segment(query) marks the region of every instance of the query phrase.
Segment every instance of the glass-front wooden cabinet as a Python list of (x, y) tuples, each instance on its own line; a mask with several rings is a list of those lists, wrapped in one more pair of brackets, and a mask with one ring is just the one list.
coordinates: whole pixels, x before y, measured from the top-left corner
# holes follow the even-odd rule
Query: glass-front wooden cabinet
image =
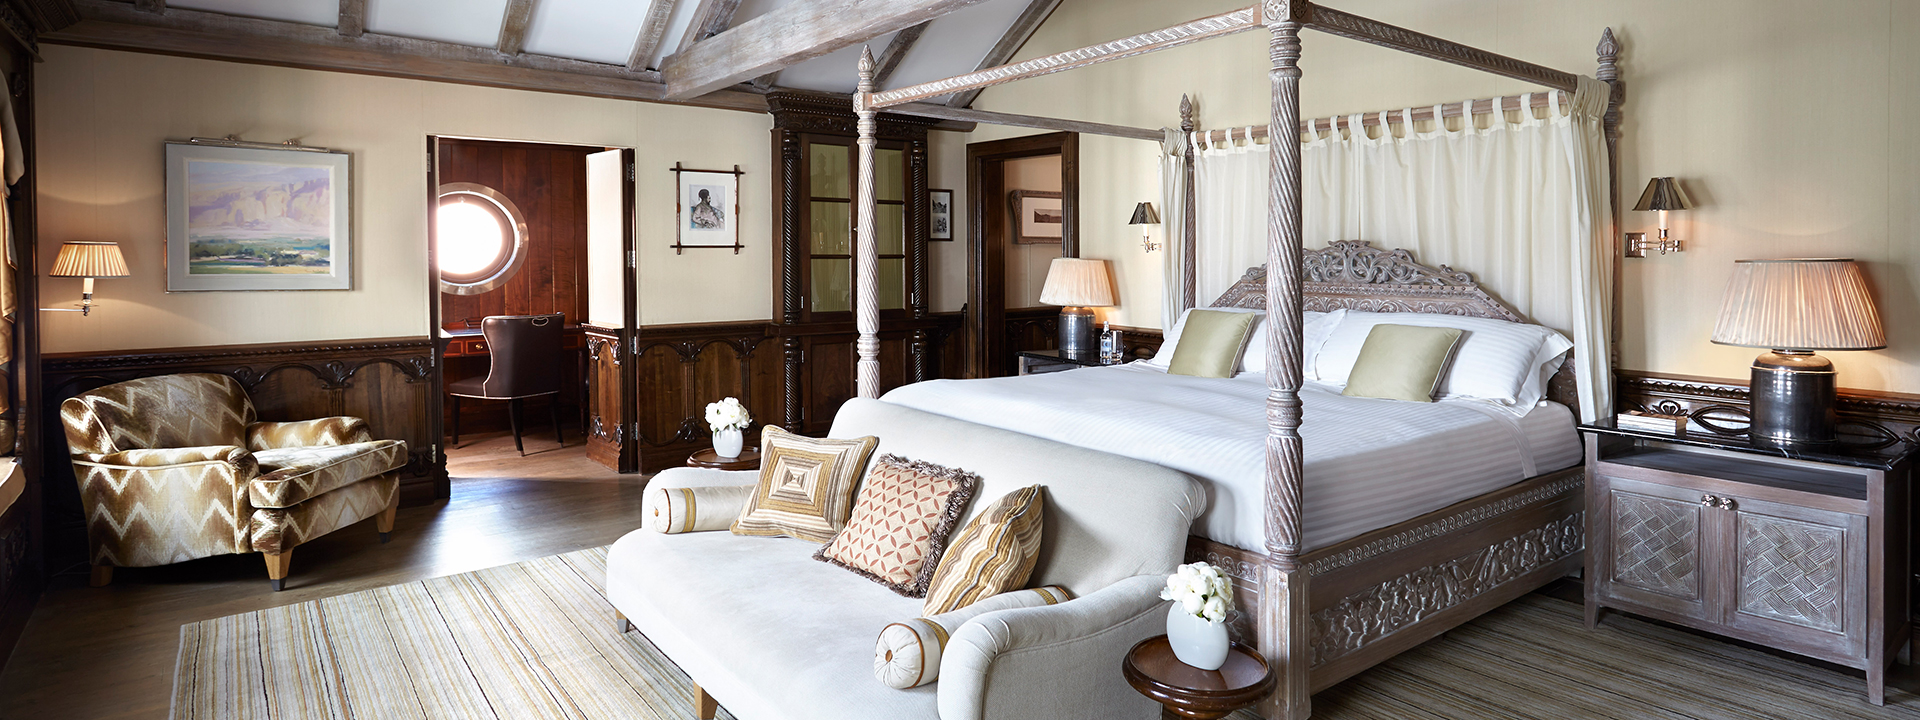
[[(834, 410), (852, 394), (855, 365), (855, 239), (860, 229), (856, 209), (859, 185), (857, 134), (849, 97), (841, 95), (783, 92), (768, 95), (775, 156), (779, 163), (774, 190), (776, 205), (773, 327), (781, 337), (785, 363), (786, 416), (777, 421), (791, 431), (821, 435), (829, 428)], [(877, 247), (877, 300), (881, 313), (882, 386), (889, 388), (928, 377), (927, 258), (927, 133), (934, 120), (881, 114), (878, 124), (873, 180), (876, 203), (873, 232)]]

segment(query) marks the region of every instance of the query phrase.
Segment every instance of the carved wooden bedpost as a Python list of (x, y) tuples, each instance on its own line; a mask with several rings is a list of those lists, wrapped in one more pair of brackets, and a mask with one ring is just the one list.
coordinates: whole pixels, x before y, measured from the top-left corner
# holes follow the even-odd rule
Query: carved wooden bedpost
[[(1621, 194), (1618, 146), (1620, 137), (1621, 107), (1624, 103), (1625, 89), (1617, 64), (1620, 48), (1610, 27), (1605, 29), (1596, 50), (1598, 63), (1595, 78), (1608, 83), (1611, 89), (1603, 126), (1608, 158), (1609, 198), (1612, 218), (1609, 228), (1612, 248), (1610, 261), (1612, 268), (1609, 353), (1610, 367), (1618, 367), (1620, 363), (1619, 344), (1621, 335), (1622, 269)], [(1612, 409), (1599, 408), (1601, 415), (1611, 415)], [(1615, 380), (1610, 377), (1603, 380), (1611, 385)], [(1617, 393), (1610, 392), (1608, 396), (1618, 398)]]
[(1272, 105), (1267, 259), (1268, 385), (1265, 495), (1268, 508), (1266, 530), (1268, 559), (1261, 596), (1260, 650), (1279, 674), (1278, 688), (1262, 705), (1262, 714), (1271, 720), (1301, 720), (1310, 714), (1311, 631), (1307, 569), (1301, 565), (1303, 456), (1299, 432), (1302, 416), (1299, 394), (1303, 376), (1301, 263), (1303, 228), (1299, 93), (1300, 30), (1312, 8), (1306, 0), (1264, 0), (1262, 20), (1272, 35), (1270, 45)]
[(855, 243), (855, 285), (857, 341), (857, 393), (862, 398), (879, 398), (879, 342), (877, 336), (879, 321), (877, 302), (877, 235), (874, 231), (875, 225), (874, 151), (876, 144), (876, 110), (871, 106), (875, 63), (869, 48), (864, 48), (859, 63), (859, 81), (853, 101), (857, 120), (858, 144), (857, 197)]
[[(1197, 114), (1189, 96), (1183, 94), (1180, 108), (1182, 132), (1188, 136), (1184, 151), (1183, 178), (1184, 186), (1180, 233), (1182, 274), (1184, 285), (1181, 311), (1196, 307), (1197, 249), (1197, 235), (1194, 214), (1196, 210), (1195, 170), (1194, 166), (1196, 151), (1193, 145), (1193, 133), (1197, 126)], [(1177, 317), (1165, 322), (1169, 327)]]

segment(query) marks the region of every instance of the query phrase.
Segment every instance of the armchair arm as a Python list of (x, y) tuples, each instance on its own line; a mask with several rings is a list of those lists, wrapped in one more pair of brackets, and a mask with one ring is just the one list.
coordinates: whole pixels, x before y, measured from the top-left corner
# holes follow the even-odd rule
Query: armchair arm
[[(254, 462), (250, 451), (237, 446), (201, 446), (184, 448), (133, 449), (108, 454), (79, 456), (75, 459), (105, 466), (141, 467), (149, 468), (210, 462), (225, 462), (234, 465), (237, 471)], [(248, 472), (249, 476), (258, 472)]]
[(281, 422), (256, 422), (247, 428), (247, 448), (254, 451), (298, 447), (331, 446), (373, 441), (367, 422), (362, 417), (338, 416), (301, 421)]
[(953, 633), (943, 654), (937, 702), (942, 720), (980, 720), (1003, 717), (1083, 717), (1151, 719), (1159, 717), (1160, 706), (1131, 689), (1119, 668), (1122, 657), (1136, 642), (1164, 632), (1167, 603), (1158, 597), (1166, 579), (1161, 574), (1130, 577), (1088, 595), (1062, 604), (996, 611), (978, 616)]
[(71, 458), (86, 517), (91, 563), (127, 567), (168, 564), (191, 558), (249, 551), (248, 533), (253, 510), (247, 496), (249, 481), (258, 475), (258, 465), (251, 453), (235, 445), (164, 449), (139, 449), (101, 455), (76, 455)]

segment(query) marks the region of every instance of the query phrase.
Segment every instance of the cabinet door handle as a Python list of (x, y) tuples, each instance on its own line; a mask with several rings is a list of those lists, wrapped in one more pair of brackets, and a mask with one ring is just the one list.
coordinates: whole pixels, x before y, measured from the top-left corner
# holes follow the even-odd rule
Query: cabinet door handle
[(1720, 499), (1712, 494), (1702, 495), (1701, 504), (1704, 507), (1716, 507)]
[(1718, 498), (1717, 507), (1727, 510), (1737, 510), (1737, 504), (1733, 498)]

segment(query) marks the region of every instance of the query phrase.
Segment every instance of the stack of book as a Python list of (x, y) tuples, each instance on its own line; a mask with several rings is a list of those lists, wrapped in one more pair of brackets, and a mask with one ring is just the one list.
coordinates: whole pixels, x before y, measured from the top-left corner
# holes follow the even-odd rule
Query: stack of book
[(1635, 411), (1616, 414), (1616, 427), (1626, 430), (1633, 430), (1673, 435), (1683, 435), (1689, 421), (1686, 416), (1665, 415)]

